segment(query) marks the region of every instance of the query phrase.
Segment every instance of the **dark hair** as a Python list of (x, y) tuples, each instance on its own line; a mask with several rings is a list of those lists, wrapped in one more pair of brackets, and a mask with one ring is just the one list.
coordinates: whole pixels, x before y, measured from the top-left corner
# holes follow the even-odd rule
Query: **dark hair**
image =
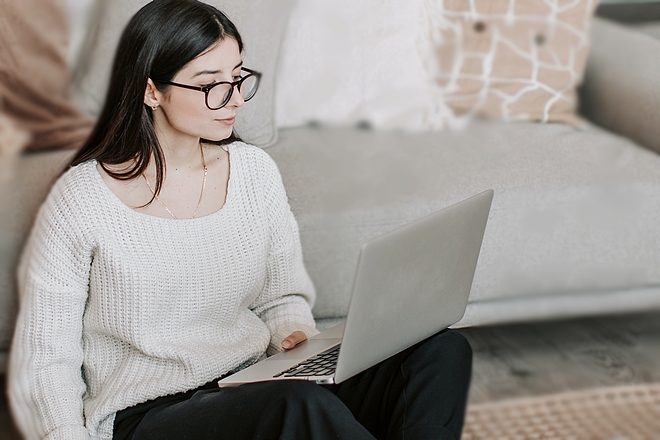
[[(164, 179), (165, 163), (163, 152), (154, 131), (152, 111), (143, 101), (148, 78), (152, 79), (159, 91), (164, 92), (170, 87), (162, 83), (169, 81), (188, 63), (218, 41), (227, 38), (233, 38), (242, 53), (243, 47), (242, 40), (234, 24), (221, 12), (212, 6), (195, 0), (154, 0), (143, 7), (132, 17), (122, 34), (115, 57), (108, 90), (103, 108), (90, 137), (72, 160), (70, 167), (95, 158), (109, 175), (120, 180), (131, 180), (143, 173), (153, 155), (156, 167), (156, 181), (155, 194), (159, 193)], [(116, 172), (110, 170), (105, 166), (124, 163), (135, 159), (135, 166)], [(219, 141), (203, 141), (223, 145), (239, 139), (233, 131), (229, 138)], [(155, 196), (144, 207), (154, 200)]]

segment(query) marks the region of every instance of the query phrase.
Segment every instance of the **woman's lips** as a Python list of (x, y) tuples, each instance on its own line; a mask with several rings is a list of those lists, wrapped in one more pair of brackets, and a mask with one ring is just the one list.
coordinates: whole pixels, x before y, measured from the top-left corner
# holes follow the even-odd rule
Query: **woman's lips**
[(235, 117), (230, 117), (232, 118), (220, 119), (216, 119), (216, 121), (220, 122), (227, 125), (233, 125), (235, 120)]

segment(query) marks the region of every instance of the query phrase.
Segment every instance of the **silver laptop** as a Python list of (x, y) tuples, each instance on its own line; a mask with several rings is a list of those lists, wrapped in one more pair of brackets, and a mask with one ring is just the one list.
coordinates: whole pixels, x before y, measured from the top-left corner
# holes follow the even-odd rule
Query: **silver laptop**
[(294, 348), (258, 362), (219, 381), (221, 387), (262, 381), (302, 379), (324, 384), (339, 383), (396, 354), (459, 321), (464, 315), (493, 196), (493, 190), (488, 190), (367, 242), (362, 247), (350, 305), (346, 321), (305, 341)]

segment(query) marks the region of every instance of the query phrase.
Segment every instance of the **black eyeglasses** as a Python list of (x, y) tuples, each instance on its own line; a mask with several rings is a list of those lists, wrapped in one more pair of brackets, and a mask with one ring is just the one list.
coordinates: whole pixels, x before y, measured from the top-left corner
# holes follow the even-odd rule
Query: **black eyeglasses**
[(211, 110), (217, 110), (222, 108), (230, 101), (235, 87), (246, 102), (250, 100), (255, 95), (259, 85), (261, 73), (242, 67), (241, 70), (248, 73), (237, 81), (231, 82), (219, 82), (204, 86), (193, 86), (181, 84), (169, 81), (161, 82), (161, 83), (183, 88), (205, 92), (205, 102), (207, 107)]

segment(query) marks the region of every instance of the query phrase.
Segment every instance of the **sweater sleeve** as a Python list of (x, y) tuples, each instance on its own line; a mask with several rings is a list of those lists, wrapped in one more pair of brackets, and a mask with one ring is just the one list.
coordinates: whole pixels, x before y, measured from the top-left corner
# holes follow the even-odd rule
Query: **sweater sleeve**
[(23, 253), (18, 273), (19, 296), (19, 310), (10, 357), (8, 391), (14, 419), (26, 439), (89, 439), (89, 434), (84, 424), (83, 399), (86, 387), (82, 374), (83, 353), (82, 340), (83, 315), (88, 293), (92, 248), (85, 239), (79, 218), (80, 211), (65, 183), (66, 174), (55, 186), (40, 211)]
[(318, 334), (311, 311), (315, 296), (315, 288), (304, 266), (298, 226), (289, 205), (284, 187), (277, 167), (267, 154), (263, 153), (267, 158), (264, 168), (265, 180), (265, 214), (268, 220), (270, 235), (270, 247), (267, 263), (267, 276), (263, 290), (250, 307), (267, 325), (271, 334), (271, 339), (267, 354), (271, 355), (282, 350), (281, 342), (294, 331), (301, 330), (309, 337)]

